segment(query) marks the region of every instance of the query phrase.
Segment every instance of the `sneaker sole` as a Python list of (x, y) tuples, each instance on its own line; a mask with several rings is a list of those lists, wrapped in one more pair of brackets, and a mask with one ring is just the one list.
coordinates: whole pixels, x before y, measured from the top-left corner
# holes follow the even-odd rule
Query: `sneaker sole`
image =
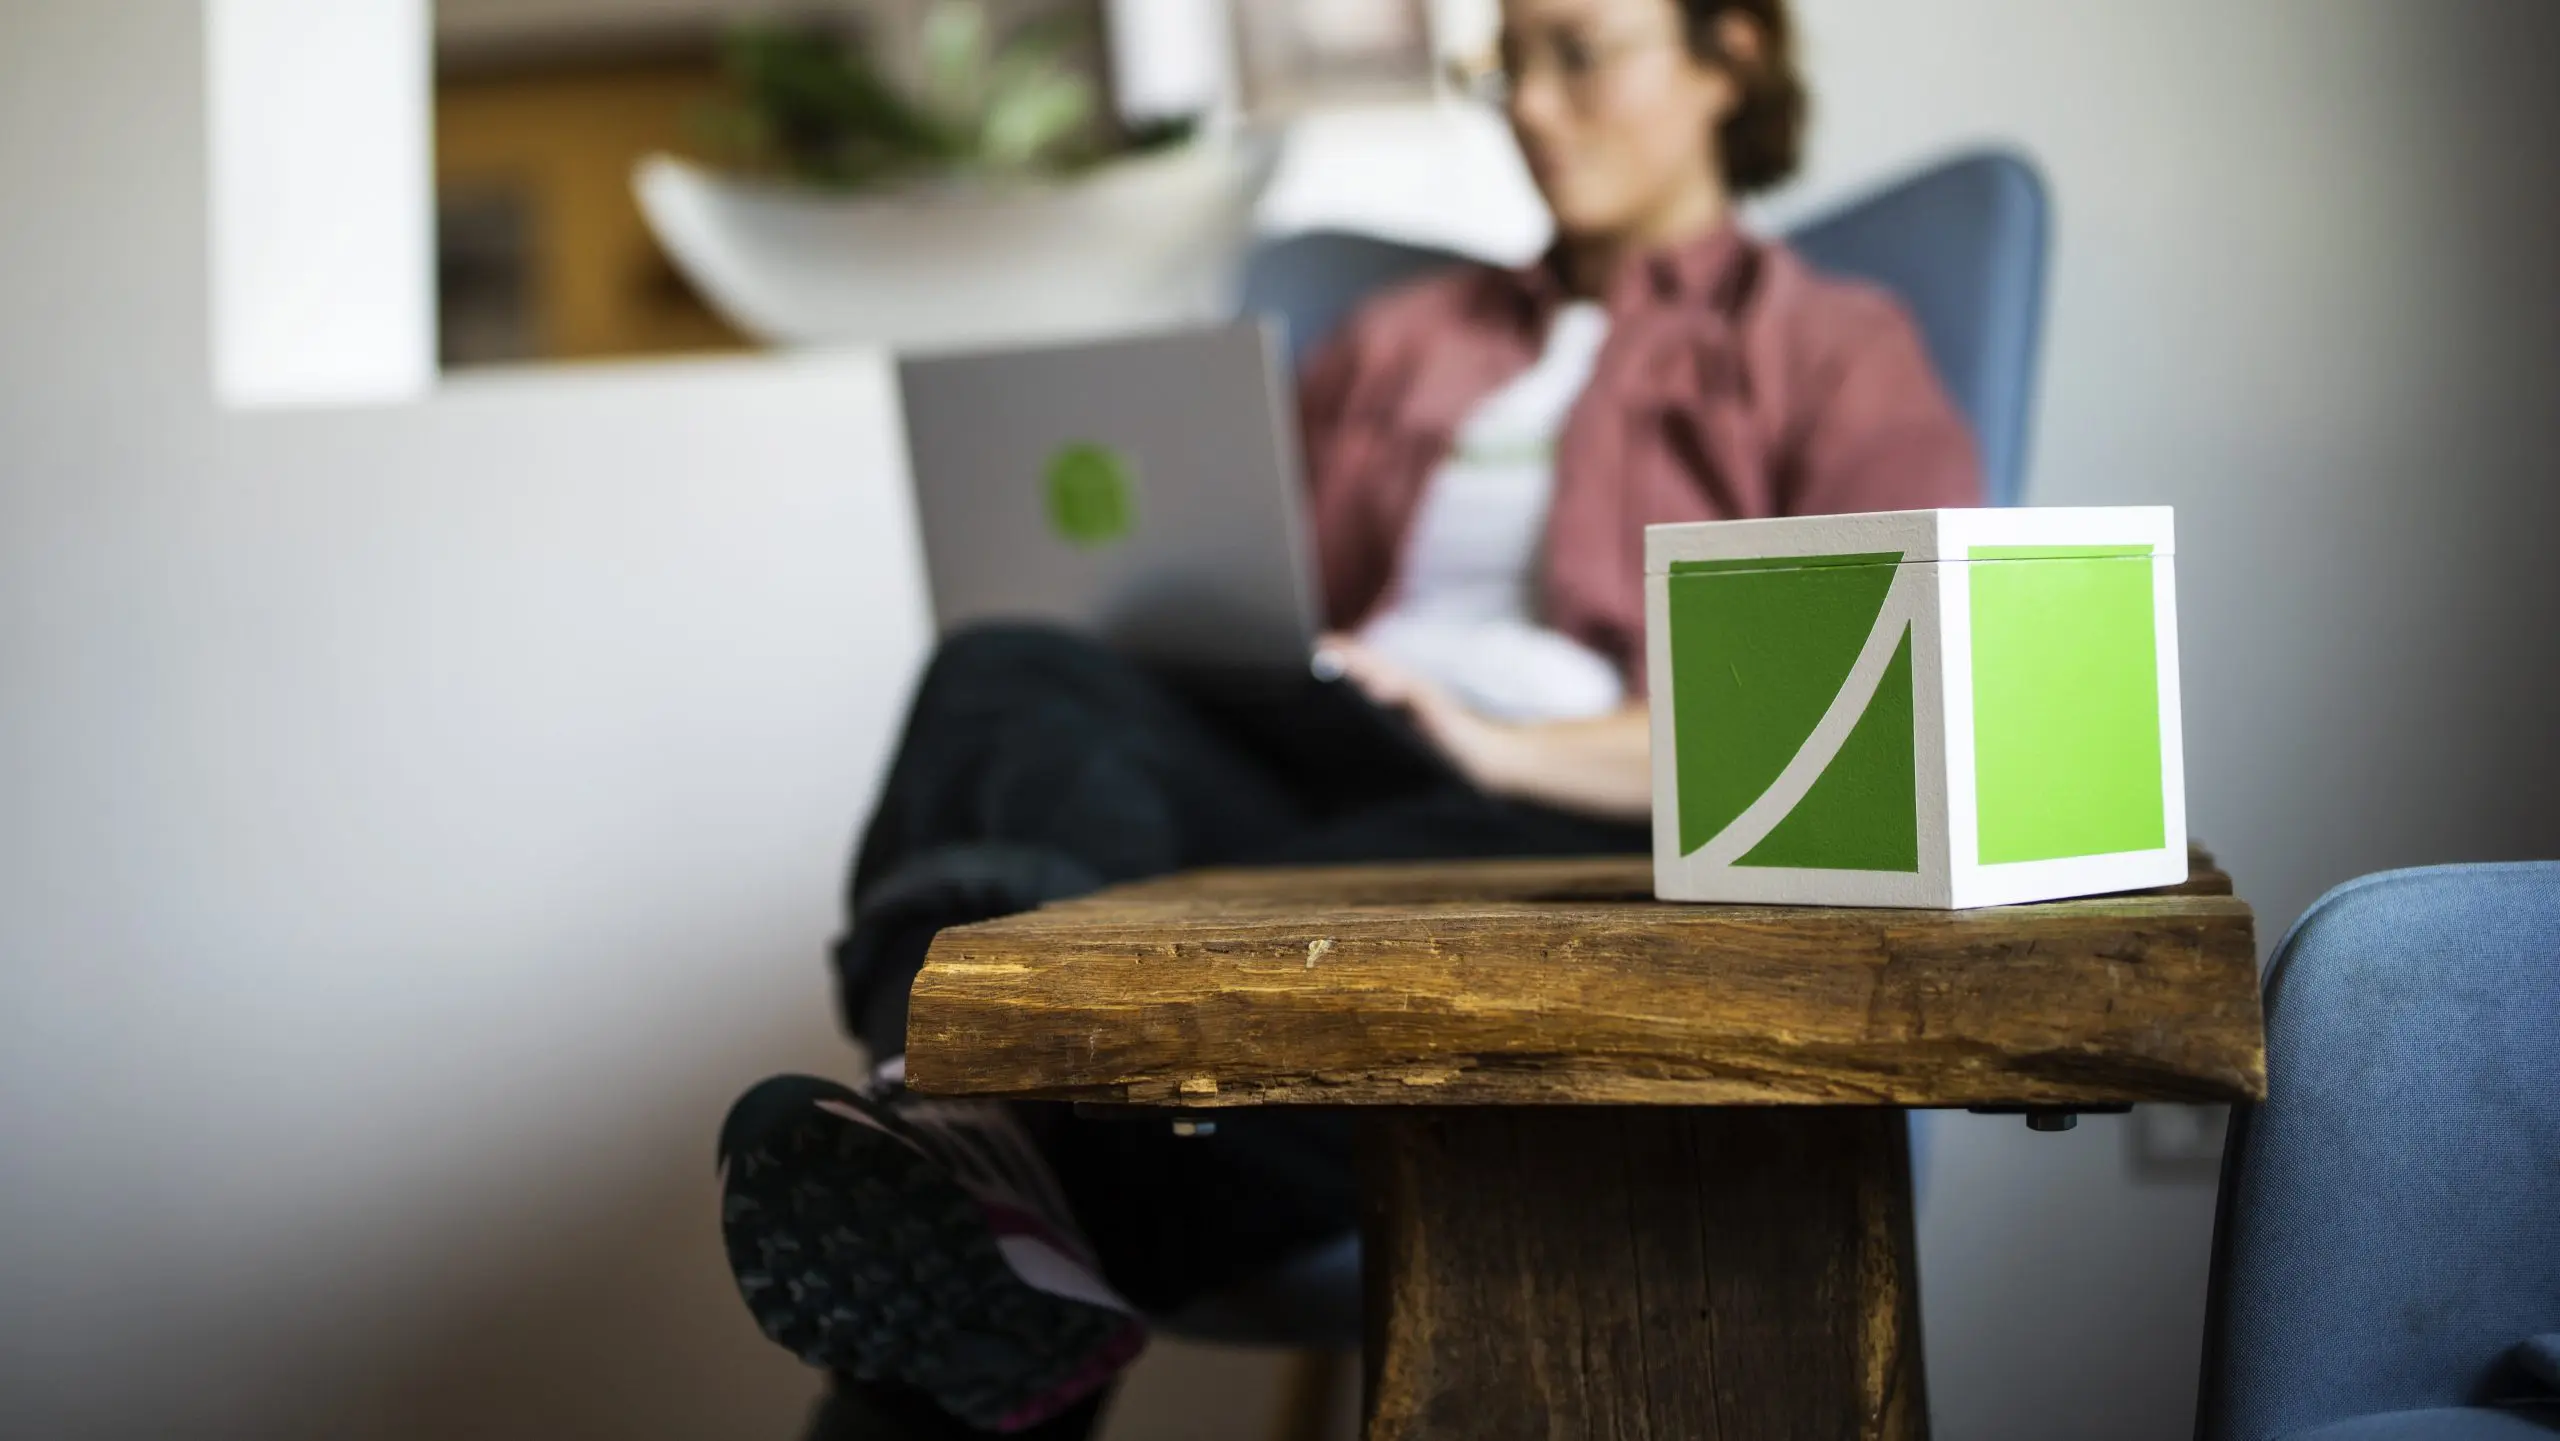
[[(784, 1077), (760, 1087), (740, 1102), (724, 1142), (723, 1240), (742, 1296), (766, 1335), (807, 1362), (871, 1381), (897, 1381), (925, 1393), (952, 1415), (984, 1430), (1015, 1431), (1056, 1415), (1107, 1383), (1144, 1347), (1144, 1326), (1124, 1312), (1051, 1294), (1025, 1282), (1003, 1257), (987, 1206), (906, 1141), (898, 1117), (843, 1086)], [(820, 1100), (855, 1110), (873, 1122), (869, 1126), (819, 1109)]]

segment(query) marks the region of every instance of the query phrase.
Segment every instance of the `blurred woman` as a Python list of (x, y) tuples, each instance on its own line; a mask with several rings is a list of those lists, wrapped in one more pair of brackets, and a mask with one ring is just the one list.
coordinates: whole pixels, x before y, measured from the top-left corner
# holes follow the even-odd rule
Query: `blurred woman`
[(1642, 532), (1651, 523), (1974, 504), (1980, 492), (1976, 453), (1905, 312), (1882, 291), (1818, 275), (1784, 246), (1736, 228), (1736, 198), (1779, 184), (1795, 170), (1808, 106), (1785, 0), (1504, 0), (1499, 67), (1484, 77), (1556, 222), (1553, 248), (1526, 268), (1463, 267), (1373, 300), (1314, 356), (1301, 380), (1301, 419), (1329, 634), (1317, 659), (1408, 717), (1448, 764), (1443, 778), (1382, 790), (1371, 756), (1301, 756), (1091, 642), (1037, 628), (955, 635), (930, 665), (856, 865), (838, 976), (850, 1027), (882, 1064), (864, 1086), (777, 1077), (742, 1098), (723, 1131), (724, 1235), (741, 1290), (768, 1335), (839, 1379), (823, 1427), (864, 1435), (1083, 1434), (1115, 1374), (1143, 1345), (1145, 1316), (1167, 1314), (1354, 1228), (1347, 1135), (1338, 1120), (1280, 1113), (1223, 1117), (1215, 1137), (1175, 1138), (1161, 1125), (1080, 1119), (1056, 1106), (932, 1103), (900, 1090), (907, 993), (935, 931), (1140, 876), (1209, 863), (1643, 851), (1651, 789), (1644, 691)]

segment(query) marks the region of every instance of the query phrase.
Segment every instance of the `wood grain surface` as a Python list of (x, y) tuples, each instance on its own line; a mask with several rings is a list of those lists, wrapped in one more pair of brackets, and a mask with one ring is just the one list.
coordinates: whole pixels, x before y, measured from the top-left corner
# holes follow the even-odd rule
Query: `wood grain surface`
[(938, 936), (911, 996), (908, 1077), (919, 1091), (1206, 1107), (1260, 1104), (2068, 1105), (2259, 1098), (2265, 1083), (2253, 916), (2207, 857), (2186, 885), (2164, 892), (1960, 912), (1670, 904), (1652, 901), (1647, 858), (1209, 871), (1133, 885)]
[(1365, 1388), (1368, 1441), (1919, 1441), (1927, 1434), (1904, 1123), (1899, 1111), (1648, 1108), (1476, 1108), (1375, 1113), (1365, 1127), (1364, 1229), (1371, 1339)]

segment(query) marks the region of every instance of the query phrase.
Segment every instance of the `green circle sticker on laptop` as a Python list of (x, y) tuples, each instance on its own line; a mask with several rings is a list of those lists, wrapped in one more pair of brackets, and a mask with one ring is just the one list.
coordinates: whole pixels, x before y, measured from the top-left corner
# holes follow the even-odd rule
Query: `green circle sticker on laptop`
[(1050, 524), (1059, 537), (1081, 548), (1094, 549), (1123, 540), (1136, 528), (1135, 470), (1126, 458), (1106, 446), (1080, 442), (1061, 448), (1048, 462), (1046, 477), (1046, 506)]

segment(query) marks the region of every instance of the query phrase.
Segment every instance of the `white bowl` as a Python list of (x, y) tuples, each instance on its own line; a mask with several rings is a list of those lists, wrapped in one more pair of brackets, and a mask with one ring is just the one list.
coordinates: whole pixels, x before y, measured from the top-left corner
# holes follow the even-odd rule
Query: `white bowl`
[(634, 170), (634, 191), (659, 241), (715, 308), (748, 334), (777, 345), (864, 344), (923, 350), (1070, 339), (1214, 319), (1230, 313), (1237, 270), (1270, 165), (1265, 147), (1212, 138), (1165, 153), (1118, 161), (1071, 180), (961, 181), (852, 195), (720, 173), (664, 155), (647, 157)]

